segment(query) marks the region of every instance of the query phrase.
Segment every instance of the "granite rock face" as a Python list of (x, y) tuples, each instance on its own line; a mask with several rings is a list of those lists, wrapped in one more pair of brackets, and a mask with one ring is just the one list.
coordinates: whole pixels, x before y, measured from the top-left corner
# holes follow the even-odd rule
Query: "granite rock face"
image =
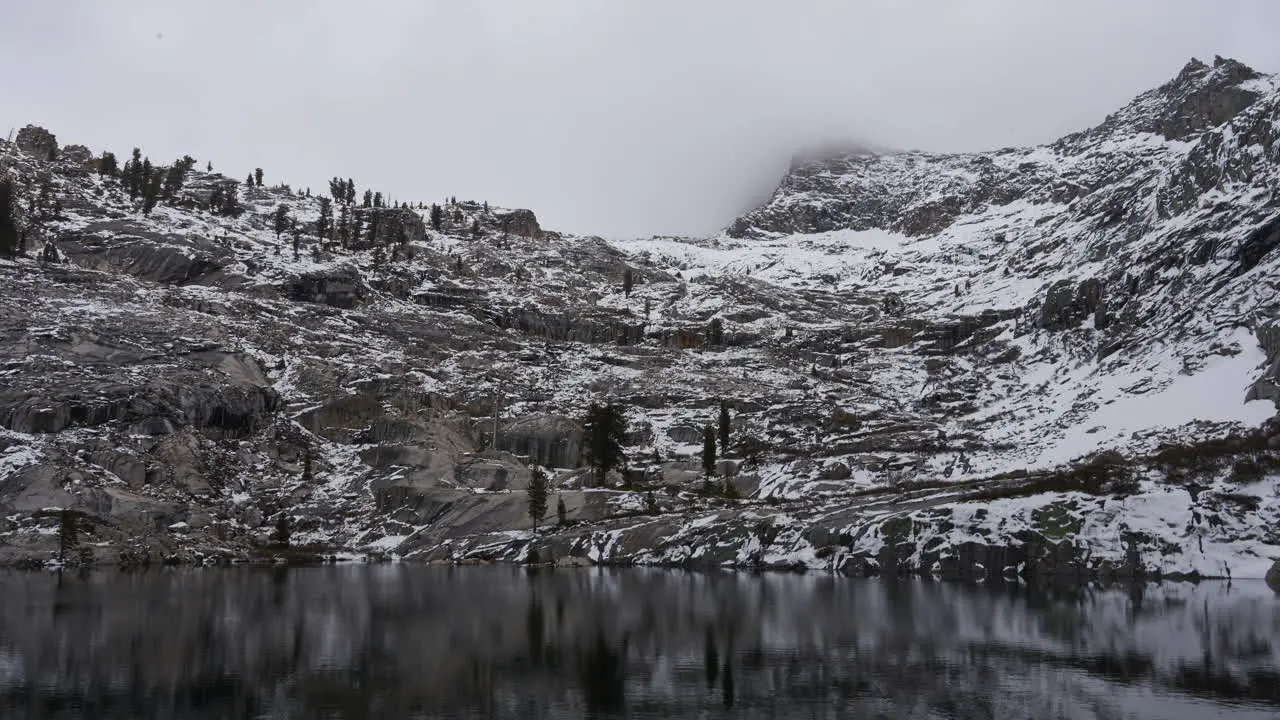
[[(146, 215), (116, 179), (85, 171), (89, 151), (28, 128), (6, 159), (32, 239), (24, 256), (0, 265), (0, 562), (50, 560), (62, 508), (83, 522), (87, 561), (137, 563), (263, 557), (280, 522), (291, 527), (296, 552), (391, 554), (424, 561), (524, 560), (532, 551), (554, 562), (823, 569), (848, 574), (930, 573), (952, 578), (1008, 577), (1264, 576), (1280, 555), (1280, 435), (1272, 419), (1280, 400), (1276, 303), (1280, 101), (1277, 79), (1223, 60), (1193, 64), (1097, 126), (1042, 147), (958, 155), (843, 149), (800, 155), (772, 198), (715, 237), (606, 240), (542, 230), (531, 211), (451, 201), (434, 229), (427, 209), (337, 207), (333, 215), (360, 219), (331, 238), (276, 236), (272, 217), (280, 205), (309, 228), (320, 202), (279, 186), (244, 190), (239, 213), (210, 213), (208, 196), (234, 179), (191, 169), (180, 192)], [(626, 407), (625, 462), (597, 489), (586, 464), (582, 414), (591, 401)], [(722, 401), (731, 408), (731, 438), (707, 477), (701, 460), (703, 427), (716, 425)], [(525, 491), (535, 469), (551, 478), (551, 496), (535, 537)], [(47, 185), (58, 207), (39, 208)]]

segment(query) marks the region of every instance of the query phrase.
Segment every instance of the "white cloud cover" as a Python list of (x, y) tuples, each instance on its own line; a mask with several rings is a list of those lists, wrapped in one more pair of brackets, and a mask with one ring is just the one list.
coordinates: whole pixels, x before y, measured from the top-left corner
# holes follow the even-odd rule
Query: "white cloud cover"
[(1171, 78), (1190, 57), (1232, 56), (1265, 71), (1280, 71), (1280, 3), (1269, 0), (1043, 0), (686, 1), (510, 0), (340, 2), (336, 0), (131, 0), (125, 3), (0, 2), (0, 130), (30, 122), (46, 126), (66, 141), (125, 152), (135, 145), (161, 163), (187, 152), (237, 178), (262, 165), (270, 178), (321, 189), (334, 173), (414, 202), (454, 195), (535, 209), (545, 226), (617, 236), (715, 231), (769, 192), (798, 148), (834, 140), (941, 150), (969, 150), (1043, 142), (1097, 122), (1138, 93)]

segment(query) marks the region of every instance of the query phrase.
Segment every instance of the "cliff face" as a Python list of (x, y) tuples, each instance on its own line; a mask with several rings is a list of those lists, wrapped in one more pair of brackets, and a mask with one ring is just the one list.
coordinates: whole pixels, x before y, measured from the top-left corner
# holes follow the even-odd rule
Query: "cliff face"
[[(34, 128), (0, 150), (0, 166), (16, 183), (28, 257), (0, 263), (0, 478), (6, 558), (48, 557), (57, 537), (51, 508), (75, 507), (96, 540), (99, 559), (252, 555), (282, 514), (292, 518), (295, 543), (423, 558), (523, 558), (531, 544), (558, 558), (624, 562), (792, 565), (870, 571), (1262, 574), (1280, 554), (1274, 415), (1280, 388), (1275, 284), (1280, 272), (1280, 95), (1277, 79), (1220, 59), (1191, 65), (1094, 127), (1045, 146), (960, 155), (858, 151), (796, 163), (770, 201), (713, 238), (655, 238), (612, 243), (542, 230), (532, 212), (447, 203), (435, 228), (429, 209), (334, 207), (335, 229), (318, 238), (319, 200), (282, 187), (240, 187), (241, 213), (210, 213), (209, 197), (230, 179), (196, 170), (149, 214), (85, 152)], [(609, 398), (630, 409), (626, 477), (641, 492), (583, 488), (581, 414), (589, 402)], [(721, 400), (732, 408), (734, 443), (720, 469), (743, 500), (701, 496), (701, 427), (715, 422)], [(531, 540), (524, 492), (531, 463), (549, 468), (570, 520)], [(272, 216), (282, 204), (299, 228), (276, 235)]]

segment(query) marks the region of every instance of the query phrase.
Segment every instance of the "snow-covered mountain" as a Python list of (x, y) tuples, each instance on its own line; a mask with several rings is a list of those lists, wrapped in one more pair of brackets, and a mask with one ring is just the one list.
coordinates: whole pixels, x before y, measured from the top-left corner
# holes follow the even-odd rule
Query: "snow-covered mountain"
[[(281, 514), (293, 517), (294, 543), (423, 559), (520, 558), (532, 547), (559, 560), (822, 567), (860, 572), (1262, 575), (1280, 555), (1280, 429), (1271, 424), (1280, 390), (1275, 286), (1280, 270), (1280, 80), (1218, 58), (1211, 66), (1197, 61), (1094, 127), (1045, 146), (956, 155), (858, 150), (796, 163), (768, 202), (713, 238), (654, 238), (612, 242), (542, 230), (532, 212), (447, 201), (435, 228), (428, 207), (334, 208), (336, 231), (317, 241), (320, 200), (284, 186), (240, 187), (241, 215), (208, 212), (213, 187), (235, 181), (192, 168), (181, 192), (146, 215), (89, 152), (31, 127), (0, 151), (0, 164), (17, 182), (30, 257), (0, 263), (0, 426), (4, 551), (11, 560), (48, 556), (58, 533), (52, 507), (82, 510), (102, 560), (251, 556)], [(628, 490), (583, 488), (581, 415), (590, 401), (615, 400), (629, 409)], [(702, 427), (715, 423), (721, 400), (732, 408), (734, 446), (719, 468), (742, 500), (700, 495)], [(570, 522), (548, 519), (534, 538), (523, 491), (532, 465), (549, 469)], [(272, 228), (279, 205), (300, 221), (299, 243)], [(61, 207), (41, 222), (36, 210), (44, 184)]]

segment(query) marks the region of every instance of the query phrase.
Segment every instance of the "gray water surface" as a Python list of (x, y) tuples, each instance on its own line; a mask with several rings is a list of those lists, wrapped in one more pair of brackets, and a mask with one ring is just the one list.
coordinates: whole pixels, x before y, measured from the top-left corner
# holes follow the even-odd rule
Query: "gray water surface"
[(1280, 601), (1260, 582), (1145, 585), (1059, 590), (1003, 585), (961, 585), (918, 580), (855, 580), (824, 575), (699, 574), (668, 571), (583, 569), (530, 572), (514, 567), (445, 568), (386, 565), (289, 569), (154, 570), (140, 573), (11, 573), (0, 575), (0, 718), (624, 718), (1178, 718), (1280, 718)]

